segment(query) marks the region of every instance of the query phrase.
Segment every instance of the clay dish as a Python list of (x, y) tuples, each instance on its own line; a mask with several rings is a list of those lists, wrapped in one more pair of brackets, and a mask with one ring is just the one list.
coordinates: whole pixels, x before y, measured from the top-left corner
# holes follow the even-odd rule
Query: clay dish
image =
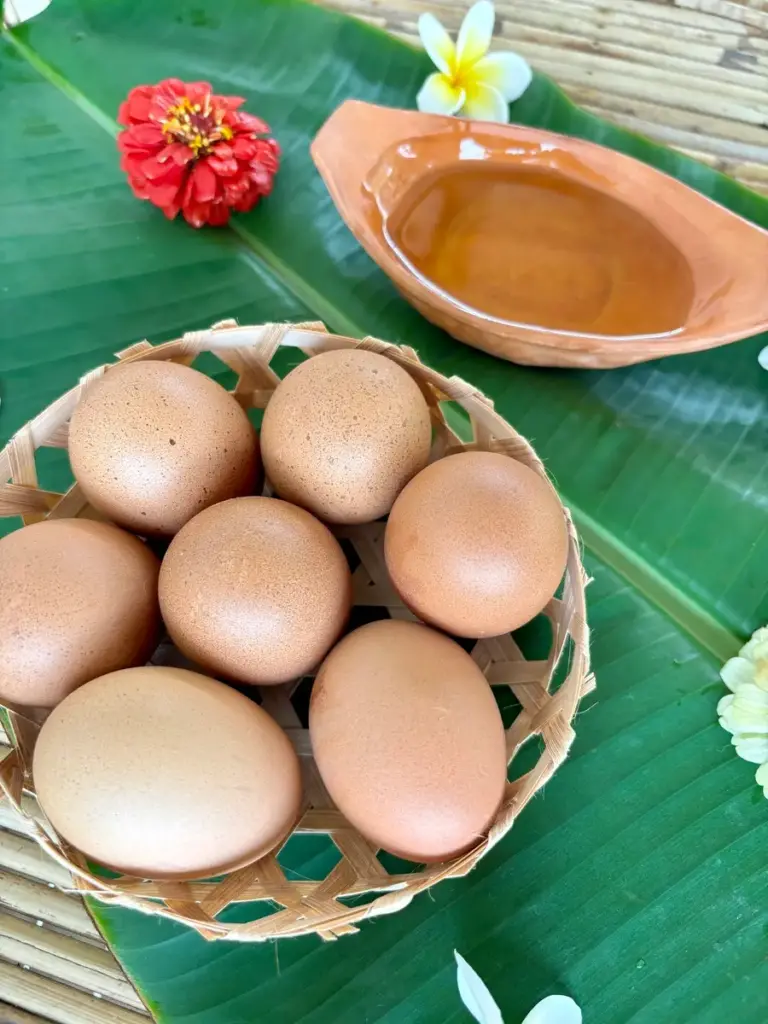
[[(722, 345), (768, 330), (768, 233), (665, 174), (630, 157), (589, 142), (527, 127), (485, 123), (387, 108), (348, 100), (334, 112), (313, 141), (311, 155), (343, 219), (366, 251), (419, 313), (458, 339), (490, 353), (518, 363), (549, 366), (615, 367)], [(683, 278), (678, 320), (651, 331), (656, 301), (628, 303), (622, 323), (636, 328), (617, 331), (579, 330), (491, 313), (455, 295), (413, 263), (399, 242), (394, 227), (406, 201), (421, 189), (421, 196), (446, 176), (490, 169), (503, 179), (539, 175), (559, 189), (595, 197), (662, 242)], [(543, 269), (538, 278), (564, 282), (553, 298), (590, 289), (597, 310), (613, 300), (617, 275), (631, 295), (631, 271), (581, 274), (592, 253), (555, 279), (548, 271), (545, 232), (535, 243)], [(488, 267), (504, 266), (502, 243), (516, 234), (512, 228), (497, 230)], [(496, 276), (496, 294), (504, 301), (503, 277)], [(483, 234), (474, 238), (474, 252), (482, 253)], [(668, 286), (647, 293), (667, 299)], [(595, 233), (600, 250), (612, 240)], [(536, 267), (522, 269), (536, 282)], [(525, 213), (526, 203), (518, 203), (516, 212)], [(528, 249), (515, 254), (523, 262)], [(572, 293), (564, 285), (576, 279)], [(591, 244), (584, 234), (577, 242)], [(600, 324), (602, 312), (591, 321)]]

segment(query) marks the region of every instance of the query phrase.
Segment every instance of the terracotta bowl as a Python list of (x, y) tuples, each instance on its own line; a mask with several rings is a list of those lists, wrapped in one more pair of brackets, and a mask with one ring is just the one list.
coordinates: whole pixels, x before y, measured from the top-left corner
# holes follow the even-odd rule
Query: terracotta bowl
[[(768, 234), (669, 176), (630, 157), (592, 143), (544, 131), (513, 125), (499, 125), (381, 107), (349, 100), (335, 111), (312, 142), (311, 154), (340, 214), (365, 250), (420, 313), (458, 339), (490, 353), (518, 363), (550, 366), (615, 367), (722, 345), (768, 329)], [(469, 161), (558, 175), (617, 200), (639, 214), (672, 243), (690, 270), (691, 300), (681, 327), (660, 333), (589, 334), (498, 318), (466, 305), (419, 273), (392, 242), (387, 223), (406, 193), (434, 176)]]

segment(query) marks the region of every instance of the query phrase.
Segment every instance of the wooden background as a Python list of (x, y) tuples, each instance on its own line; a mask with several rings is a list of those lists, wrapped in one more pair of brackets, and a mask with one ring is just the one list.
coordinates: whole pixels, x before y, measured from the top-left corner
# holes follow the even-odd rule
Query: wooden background
[[(768, 0), (505, 0), (497, 3), (497, 47), (517, 49), (536, 67), (558, 81), (579, 104), (602, 116), (681, 149), (768, 194)], [(78, 897), (66, 892), (70, 879), (27, 838), (0, 803), (0, 1024), (147, 1024), (146, 1012), (97, 932)], [(418, 14), (432, 9), (451, 30), (457, 29), (469, 2), (448, 0), (424, 4), (408, 0), (336, 0), (334, 5), (413, 41)]]

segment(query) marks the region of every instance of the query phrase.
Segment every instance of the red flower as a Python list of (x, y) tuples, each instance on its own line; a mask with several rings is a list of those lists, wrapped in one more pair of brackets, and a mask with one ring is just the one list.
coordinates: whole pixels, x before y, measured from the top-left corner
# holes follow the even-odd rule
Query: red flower
[(180, 212), (193, 227), (227, 224), (230, 208), (243, 212), (251, 209), (261, 197), (270, 193), (279, 164), (280, 150), (265, 121), (237, 109), (245, 102), (240, 97), (215, 96), (207, 82), (185, 83), (177, 79), (167, 79), (154, 86), (143, 85), (132, 89), (119, 111), (118, 120), (125, 127), (118, 136), (122, 168), (135, 195), (160, 207), (170, 220)]

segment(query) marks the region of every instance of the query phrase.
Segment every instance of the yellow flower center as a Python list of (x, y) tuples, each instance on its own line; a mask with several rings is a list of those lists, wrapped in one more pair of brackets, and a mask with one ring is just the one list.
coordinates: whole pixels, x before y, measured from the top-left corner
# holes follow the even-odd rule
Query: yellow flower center
[(211, 108), (209, 96), (204, 105), (194, 104), (186, 97), (182, 97), (179, 103), (168, 108), (166, 118), (162, 123), (162, 129), (169, 139), (187, 145), (198, 156), (208, 154), (216, 142), (232, 139), (233, 134), (231, 128), (223, 123), (225, 109)]
[(447, 76), (453, 88), (462, 89), (466, 89), (468, 85), (476, 76), (472, 74), (473, 69), (473, 65), (458, 60), (458, 55), (454, 53), (449, 62), (449, 72)]

